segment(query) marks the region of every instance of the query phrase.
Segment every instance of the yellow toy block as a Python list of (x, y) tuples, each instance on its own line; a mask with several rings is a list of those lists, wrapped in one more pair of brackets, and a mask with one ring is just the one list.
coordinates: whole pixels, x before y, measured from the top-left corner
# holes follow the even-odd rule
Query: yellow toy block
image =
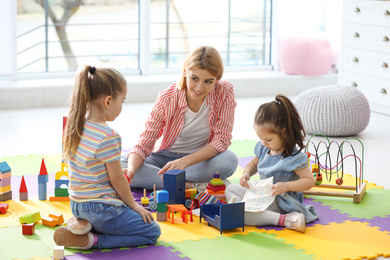
[(141, 204), (146, 205), (146, 204), (149, 205), (149, 198), (146, 197), (146, 189), (144, 189), (144, 195), (145, 196), (141, 197)]
[(8, 186), (0, 187), (0, 193), (4, 193), (10, 191), (11, 189), (11, 185), (6, 185)]
[(19, 220), (21, 224), (24, 224), (35, 223), (41, 220), (40, 212), (35, 212), (33, 213), (29, 213), (19, 217)]
[[(67, 179), (69, 179), (68, 171), (67, 169), (67, 165), (65, 163), (61, 163), (61, 171), (56, 172), (55, 176), (55, 180), (61, 180), (61, 178), (62, 176), (66, 176)], [(65, 169), (66, 167), (66, 171)]]
[(216, 181), (212, 180), (209, 182), (213, 185), (224, 185), (224, 182), (222, 181)]

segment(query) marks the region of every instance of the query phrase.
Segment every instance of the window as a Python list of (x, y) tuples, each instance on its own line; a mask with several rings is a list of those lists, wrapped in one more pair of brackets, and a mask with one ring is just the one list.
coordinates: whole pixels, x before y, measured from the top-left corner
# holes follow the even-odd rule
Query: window
[(226, 66), (259, 66), (270, 65), (271, 37), (271, 0), (199, 0), (195, 1), (181, 0), (90, 0), (86, 1), (76, 0), (19, 0), (17, 20), (17, 73), (55, 72), (72, 71), (82, 64), (89, 64), (101, 67), (113, 67), (130, 73), (139, 74), (149, 71), (180, 68), (185, 58), (191, 50), (201, 45), (212, 45), (220, 52)]

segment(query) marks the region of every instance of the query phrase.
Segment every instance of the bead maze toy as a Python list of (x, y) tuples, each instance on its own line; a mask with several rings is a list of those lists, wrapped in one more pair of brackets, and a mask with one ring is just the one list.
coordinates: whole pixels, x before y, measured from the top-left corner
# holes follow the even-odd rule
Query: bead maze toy
[[(305, 149), (308, 156), (309, 164), (310, 165), (310, 158), (315, 157), (311, 167), (316, 182), (316, 186), (309, 190), (302, 192), (306, 195), (313, 195), (332, 196), (353, 198), (353, 203), (360, 203), (366, 191), (366, 184), (363, 180), (364, 147), (362, 142), (358, 138), (352, 137), (347, 138), (339, 144), (334, 141), (331, 142), (325, 135), (319, 134), (314, 134), (308, 139), (308, 143)], [(355, 176), (355, 186), (343, 186), (344, 168), (344, 161), (348, 158), (352, 158), (354, 162)], [(351, 141), (358, 141), (361, 145), (361, 157), (357, 157), (355, 149)], [(336, 184), (322, 184), (324, 174), (328, 183), (330, 183), (335, 173), (337, 177), (335, 181)], [(322, 140), (315, 144), (311, 139), (315, 136), (321, 136), (325, 138), (326, 142)], [(345, 155), (344, 148), (348, 143), (352, 153)], [(337, 149), (337, 154), (336, 158), (331, 153), (332, 146)], [(310, 147), (314, 148), (314, 153), (310, 152)], [(335, 158), (336, 160), (336, 164), (332, 164)]]

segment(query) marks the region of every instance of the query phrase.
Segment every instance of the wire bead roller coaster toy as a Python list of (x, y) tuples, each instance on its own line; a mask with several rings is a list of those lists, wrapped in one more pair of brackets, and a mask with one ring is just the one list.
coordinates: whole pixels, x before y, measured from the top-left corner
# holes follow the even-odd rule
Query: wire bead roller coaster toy
[[(319, 134), (314, 134), (309, 139), (305, 151), (308, 156), (309, 166), (311, 161), (310, 158), (314, 156), (314, 161), (311, 165), (312, 172), (314, 176), (316, 185), (312, 189), (302, 192), (306, 195), (316, 195), (327, 196), (346, 197), (353, 198), (353, 203), (360, 203), (366, 191), (366, 184), (363, 180), (364, 147), (362, 142), (358, 139), (354, 137), (347, 138), (340, 144), (334, 141), (331, 142), (325, 135)], [(355, 166), (355, 186), (347, 186), (343, 185), (344, 169), (344, 162), (349, 156), (353, 158)], [(356, 154), (355, 149), (351, 142), (349, 142), (356, 139), (361, 145), (361, 159)], [(332, 146), (336, 145), (337, 151), (336, 164), (332, 165), (332, 157), (330, 151)], [(327, 182), (330, 183), (335, 173), (337, 177), (335, 181), (336, 184), (323, 184), (323, 175), (325, 175)], [(344, 155), (343, 150), (345, 145), (349, 144), (352, 152), (352, 154)], [(321, 136), (325, 138), (327, 142), (321, 140), (316, 144), (311, 139), (315, 136)], [(314, 153), (309, 152), (310, 147), (314, 148)], [(353, 193), (349, 191), (354, 191)]]

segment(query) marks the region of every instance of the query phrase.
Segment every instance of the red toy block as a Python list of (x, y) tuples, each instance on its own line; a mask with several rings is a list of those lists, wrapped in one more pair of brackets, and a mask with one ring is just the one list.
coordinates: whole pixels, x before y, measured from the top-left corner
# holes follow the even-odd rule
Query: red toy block
[(35, 223), (32, 223), (28, 224), (23, 224), (22, 227), (22, 234), (25, 235), (33, 235), (35, 232)]
[(0, 203), (0, 212), (1, 214), (5, 214), (7, 211), (9, 207), (8, 203)]

